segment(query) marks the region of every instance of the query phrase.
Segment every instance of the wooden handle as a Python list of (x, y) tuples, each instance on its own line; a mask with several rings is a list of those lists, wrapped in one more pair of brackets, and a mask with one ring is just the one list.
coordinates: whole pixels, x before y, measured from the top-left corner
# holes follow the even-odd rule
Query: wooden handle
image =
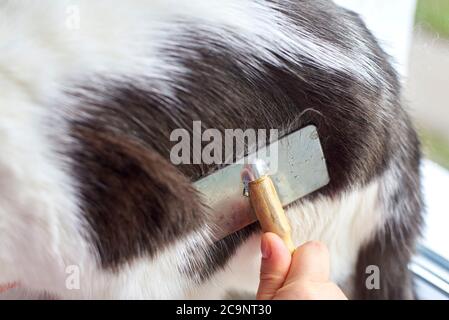
[(291, 238), (291, 228), (287, 216), (286, 216), (272, 180), (267, 176), (263, 176), (255, 181), (250, 181), (248, 185), (249, 189), (249, 195), (252, 207), (257, 217), (264, 232), (272, 232), (281, 237), (291, 253), (293, 253), (296, 249)]

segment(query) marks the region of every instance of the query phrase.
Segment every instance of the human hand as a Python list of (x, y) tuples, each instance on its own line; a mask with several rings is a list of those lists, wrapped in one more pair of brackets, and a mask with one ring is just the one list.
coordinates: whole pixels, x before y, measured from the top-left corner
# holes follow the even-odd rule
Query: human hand
[(280, 237), (273, 233), (265, 233), (262, 237), (261, 247), (262, 255), (262, 261), (260, 273), (260, 282), (257, 295), (257, 299), (262, 300), (347, 300), (347, 298), (338, 286), (330, 281), (330, 262), (328, 249), (325, 245), (319, 242), (309, 242), (297, 248), (292, 256)]

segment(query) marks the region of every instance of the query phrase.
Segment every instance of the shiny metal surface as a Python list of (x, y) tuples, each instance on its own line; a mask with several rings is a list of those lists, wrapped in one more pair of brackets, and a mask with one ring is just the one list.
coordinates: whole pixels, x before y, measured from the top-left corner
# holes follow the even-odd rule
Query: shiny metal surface
[(284, 207), (298, 199), (328, 184), (329, 178), (325, 160), (316, 128), (312, 126), (308, 126), (287, 136), (247, 157), (198, 181), (194, 184), (198, 191), (202, 194), (204, 202), (209, 208), (214, 239), (218, 240), (256, 221), (256, 218), (252, 211), (249, 200), (244, 194), (244, 180), (248, 180), (248, 168), (257, 167), (258, 161), (262, 160), (269, 167), (262, 169), (271, 176), (277, 190), (281, 202)]

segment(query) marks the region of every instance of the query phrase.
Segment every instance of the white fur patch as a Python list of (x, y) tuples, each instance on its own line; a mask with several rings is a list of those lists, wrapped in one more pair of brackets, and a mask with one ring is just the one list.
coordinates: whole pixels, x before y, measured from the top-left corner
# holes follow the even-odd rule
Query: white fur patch
[(77, 200), (71, 177), (65, 173), (43, 128), (43, 120), (48, 116), (45, 111), (25, 94), (0, 77), (0, 85), (7, 90), (0, 97), (0, 243), (0, 283), (19, 281), (31, 288), (39, 289), (44, 288), (55, 289), (65, 276), (65, 266), (76, 263), (80, 264), (93, 260), (88, 253), (88, 246), (82, 236), (81, 218), (77, 209)]
[[(85, 82), (93, 73), (114, 77), (143, 75), (164, 82), (177, 73), (186, 71), (177, 59), (165, 54), (168, 47), (178, 48), (177, 36), (190, 28), (197, 28), (217, 35), (214, 41), (221, 41), (238, 52), (250, 53), (274, 64), (281, 63), (274, 53), (293, 63), (298, 63), (296, 56), (300, 54), (308, 58), (321, 68), (336, 69), (369, 80), (377, 67), (369, 62), (360, 53), (344, 50), (331, 43), (324, 43), (309, 32), (296, 25), (286, 16), (275, 9), (276, 4), (258, 0), (136, 0), (131, 3), (117, 0), (109, 1), (68, 0), (56, 1), (36, 1), (17, 0), (0, 2), (0, 40), (0, 72), (25, 85), (30, 92), (40, 95), (63, 81), (81, 79)], [(79, 14), (78, 26), (70, 24), (73, 14)], [(248, 62), (247, 66), (257, 64), (257, 60)], [(244, 54), (241, 58), (252, 56)]]

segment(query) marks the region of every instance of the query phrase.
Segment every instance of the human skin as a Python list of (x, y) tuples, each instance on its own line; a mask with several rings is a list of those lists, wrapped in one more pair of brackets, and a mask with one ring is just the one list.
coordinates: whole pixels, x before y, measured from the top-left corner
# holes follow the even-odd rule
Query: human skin
[(262, 259), (260, 274), (260, 282), (257, 295), (257, 299), (262, 300), (348, 300), (342, 291), (337, 285), (330, 281), (330, 266), (329, 251), (325, 245), (316, 241), (309, 242), (297, 248), (292, 256), (280, 237), (272, 233), (265, 233), (262, 237), (261, 243)]

